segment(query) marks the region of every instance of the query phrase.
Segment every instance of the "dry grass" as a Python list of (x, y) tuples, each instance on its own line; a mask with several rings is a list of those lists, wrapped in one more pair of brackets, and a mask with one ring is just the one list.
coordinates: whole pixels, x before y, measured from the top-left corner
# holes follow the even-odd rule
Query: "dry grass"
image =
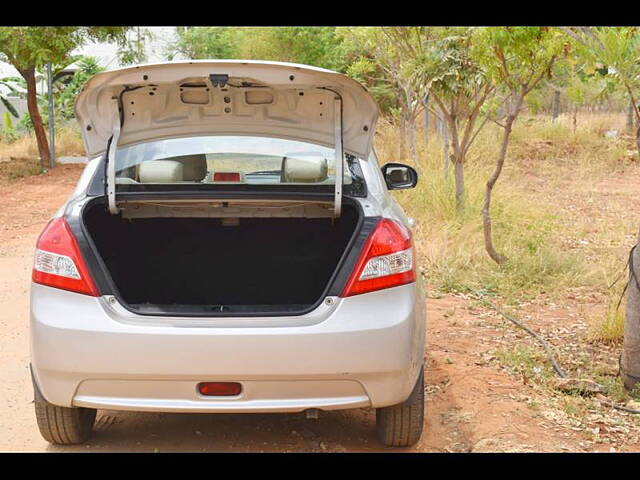
[[(38, 174), (44, 171), (39, 164), (39, 157), (36, 140), (34, 134), (27, 134), (12, 141), (4, 140), (0, 137), (0, 182), (6, 183), (23, 177)], [(57, 156), (80, 156), (85, 155), (84, 147), (77, 127), (66, 125), (58, 128), (56, 134), (55, 151)], [(44, 162), (48, 165), (49, 159)]]
[(589, 335), (590, 341), (605, 343), (618, 343), (623, 339), (624, 331), (624, 302), (617, 308), (617, 300), (614, 304), (610, 302), (604, 315), (592, 317)]
[[(608, 285), (624, 266), (628, 249), (633, 240), (639, 219), (628, 203), (634, 193), (618, 191), (607, 184), (627, 173), (637, 172), (637, 155), (630, 137), (623, 135), (624, 115), (587, 114), (579, 116), (575, 133), (570, 116), (562, 116), (555, 124), (547, 117), (523, 117), (516, 123), (504, 172), (494, 190), (492, 213), (496, 247), (510, 259), (506, 265), (498, 266), (489, 259), (483, 247), (481, 209), (484, 185), (493, 167), (501, 133), (498, 127), (492, 126), (482, 133), (470, 153), (465, 167), (466, 209), (461, 215), (455, 211), (453, 175), (445, 178), (442, 145), (436, 134), (431, 131), (428, 143), (419, 130), (419, 160), (415, 166), (420, 172), (419, 188), (395, 194), (405, 210), (419, 222), (415, 237), (422, 269), (427, 281), (434, 289), (447, 292), (470, 292), (499, 295), (512, 302), (542, 294), (552, 297), (562, 297), (570, 288), (585, 287), (606, 295)], [(398, 158), (399, 147), (397, 131), (383, 120), (376, 138), (376, 148), (381, 161), (412, 161)], [(602, 319), (602, 338), (618, 338), (617, 319)], [(605, 132), (618, 129), (618, 137), (608, 137)]]
[(7, 161), (0, 161), (0, 184), (19, 179), (24, 177), (38, 174), (43, 172), (38, 160), (31, 158), (15, 158)]
[[(13, 159), (38, 159), (39, 157), (35, 136), (32, 133), (21, 137), (11, 142), (0, 142), (0, 161), (7, 161)], [(55, 138), (55, 152), (57, 156), (81, 156), (85, 155), (84, 148), (81, 137), (76, 127), (69, 125), (58, 128)]]

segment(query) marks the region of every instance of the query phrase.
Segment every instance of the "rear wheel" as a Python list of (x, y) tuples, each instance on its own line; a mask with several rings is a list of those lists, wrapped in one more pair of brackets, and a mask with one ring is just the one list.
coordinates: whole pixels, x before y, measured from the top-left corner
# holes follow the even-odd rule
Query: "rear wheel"
[(419, 440), (422, 433), (424, 420), (424, 373), (422, 369), (412, 392), (407, 400), (400, 404), (376, 409), (376, 428), (378, 437), (381, 443), (388, 446), (403, 447), (410, 446), (414, 444)]
[(53, 444), (58, 444), (62, 445), (83, 443), (91, 437), (92, 431), (96, 416), (97, 410), (89, 408), (75, 408), (61, 407), (51, 404), (40, 396), (34, 400), (37, 423), (40, 431), (44, 439)]

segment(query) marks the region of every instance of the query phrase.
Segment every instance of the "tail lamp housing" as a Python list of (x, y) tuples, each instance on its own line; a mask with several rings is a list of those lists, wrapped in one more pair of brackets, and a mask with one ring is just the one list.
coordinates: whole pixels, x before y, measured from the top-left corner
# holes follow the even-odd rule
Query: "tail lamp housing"
[(79, 247), (77, 241), (65, 219), (61, 217), (56, 217), (49, 222), (37, 240), (32, 276), (32, 280), (36, 283), (92, 296), (99, 296), (99, 292), (90, 274)]
[(416, 281), (416, 269), (411, 234), (407, 228), (391, 219), (382, 218), (371, 233), (364, 246), (361, 254), (341, 296), (346, 297), (410, 283)]

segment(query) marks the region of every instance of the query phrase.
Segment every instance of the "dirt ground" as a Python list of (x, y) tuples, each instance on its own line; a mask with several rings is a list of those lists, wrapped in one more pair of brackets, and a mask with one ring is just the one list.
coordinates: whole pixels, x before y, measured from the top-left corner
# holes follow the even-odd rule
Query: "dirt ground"
[[(64, 165), (51, 172), (0, 186), (0, 361), (4, 388), (0, 390), (0, 451), (241, 451), (261, 452), (324, 451), (337, 452), (370, 451), (478, 452), (495, 451), (638, 451), (640, 444), (609, 423), (575, 426), (554, 406), (539, 408), (545, 401), (544, 394), (524, 379), (511, 374), (495, 361), (492, 353), (500, 346), (523, 340), (524, 336), (498, 316), (489, 313), (464, 297), (429, 298), (426, 367), (426, 416), (424, 433), (419, 443), (411, 449), (385, 449), (377, 443), (374, 430), (375, 413), (367, 409), (321, 413), (319, 420), (306, 420), (302, 414), (166, 414), (99, 411), (93, 439), (85, 445), (64, 448), (48, 445), (39, 435), (35, 421), (29, 372), (28, 308), (32, 255), (37, 236), (47, 220), (70, 194), (81, 171), (79, 166)], [(585, 328), (573, 315), (575, 305), (568, 304), (561, 307), (534, 311), (531, 317), (532, 325), (540, 328), (547, 319), (558, 328)]]

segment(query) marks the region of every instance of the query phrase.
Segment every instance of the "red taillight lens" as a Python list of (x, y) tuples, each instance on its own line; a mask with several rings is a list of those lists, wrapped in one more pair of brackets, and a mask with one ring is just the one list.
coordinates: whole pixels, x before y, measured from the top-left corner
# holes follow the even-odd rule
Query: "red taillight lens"
[(212, 396), (235, 396), (240, 394), (242, 389), (241, 384), (236, 382), (203, 382), (198, 384), (198, 390), (201, 395)]
[(241, 180), (240, 173), (236, 172), (215, 172), (213, 180), (215, 181), (236, 182), (240, 182)]
[(415, 263), (410, 231), (403, 226), (392, 220), (384, 218), (378, 223), (365, 244), (360, 257), (352, 274), (347, 283), (341, 296), (345, 297), (406, 284), (416, 281)]
[(32, 280), (37, 283), (53, 287), (98, 297), (99, 294), (82, 256), (77, 242), (66, 221), (61, 216), (51, 220), (40, 235), (37, 242), (32, 275)]

